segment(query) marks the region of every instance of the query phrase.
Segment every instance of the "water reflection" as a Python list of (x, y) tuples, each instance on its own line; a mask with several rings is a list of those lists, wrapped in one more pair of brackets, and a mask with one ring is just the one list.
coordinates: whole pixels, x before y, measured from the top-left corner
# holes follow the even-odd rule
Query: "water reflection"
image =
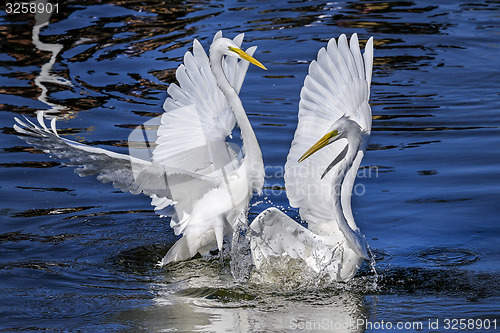
[(67, 207), (61, 208), (54, 208), (36, 209), (32, 209), (25, 211), (16, 213), (11, 216), (16, 217), (32, 217), (36, 216), (55, 215), (67, 214), (77, 212), (94, 208), (94, 206), (88, 206), (86, 207), (77, 207), (65, 208)]
[(69, 234), (42, 236), (34, 234), (27, 234), (20, 231), (12, 232), (4, 234), (0, 234), (0, 243), (11, 242), (21, 242), (25, 241), (36, 242), (48, 242), (56, 244), (63, 242), (67, 239), (74, 237)]
[(63, 48), (63, 44), (56, 44), (44, 43), (40, 41), (39, 35), (42, 28), (48, 25), (48, 19), (45, 14), (35, 14), (35, 24), (32, 31), (32, 41), (36, 48), (41, 51), (47, 51), (52, 53), (50, 60), (46, 64), (42, 65), (40, 73), (34, 80), (36, 86), (40, 88), (42, 91), (38, 99), (39, 100), (50, 107), (50, 109), (45, 110), (47, 113), (56, 115), (61, 112), (67, 110), (67, 107), (49, 102), (48, 97), (48, 89), (46, 84), (53, 84), (67, 86), (71, 86), (71, 81), (68, 80), (58, 75), (51, 73), (53, 65), (54, 65), (57, 57)]
[[(375, 249), (374, 254), (381, 265), (376, 275), (365, 267), (351, 282), (336, 284), (320, 289), (301, 289), (290, 291), (248, 283), (235, 282), (226, 266), (221, 266), (217, 258), (210, 260), (198, 259), (169, 266), (164, 271), (153, 267), (152, 263), (162, 257), (157, 252), (161, 247), (138, 248), (136, 254), (130, 251), (115, 262), (124, 267), (134, 267), (134, 271), (162, 276), (161, 280), (151, 284), (150, 292), (154, 296), (152, 306), (122, 311), (112, 318), (129, 327), (133, 325), (149, 332), (162, 332), (171, 330), (217, 332), (287, 331), (297, 330), (333, 332), (364, 332), (368, 321), (374, 321), (379, 310), (376, 300), (367, 305), (367, 300), (373, 297), (384, 299), (389, 295), (421, 295), (431, 299), (435, 295), (442, 297), (459, 296), (475, 302), (500, 296), (498, 275), (494, 274), (468, 272), (454, 269), (450, 270), (409, 267), (391, 267), (392, 254)], [(431, 248), (411, 253), (409, 257), (425, 261), (431, 261), (437, 266), (463, 266), (479, 260), (480, 255), (470, 250), (455, 248)], [(137, 256), (140, 252), (147, 259), (148, 265)]]
[[(24, 31), (16, 29), (18, 22), (29, 15), (8, 15), (13, 24), (0, 32), (5, 42), (0, 50), (10, 55), (16, 61), (7, 61), (6, 65), (20, 66), (34, 65), (41, 66), (40, 74), (36, 76), (26, 73), (18, 72), (13, 77), (35, 83), (33, 88), (0, 87), (0, 93), (24, 96), (35, 96), (54, 113), (66, 114), (103, 106), (110, 97), (101, 95), (106, 92), (111, 95), (122, 93), (131, 97), (128, 102), (138, 102), (136, 98), (147, 99), (151, 91), (165, 91), (168, 83), (173, 82), (175, 69), (154, 70), (149, 73), (128, 73), (129, 79), (107, 80), (114, 83), (102, 85), (103, 79), (95, 85), (92, 80), (78, 73), (72, 74), (73, 88), (67, 89), (72, 85), (67, 70), (72, 68), (72, 63), (81, 63), (94, 60), (98, 62), (114, 59), (121, 56), (136, 57), (150, 51), (166, 53), (192, 42), (184, 38), (194, 31), (185, 27), (214, 14), (185, 17), (196, 10), (197, 5), (187, 4), (181, 1), (172, 2), (167, 6), (162, 2), (147, 2), (141, 3), (124, 1), (120, 2), (110, 1), (89, 1), (82, 7), (69, 4), (60, 7), (60, 12), (52, 17), (45, 15), (36, 15), (29, 38)], [(64, 31), (64, 38), (52, 35), (40, 37), (41, 30), (47, 29), (50, 20), (51, 32), (66, 28), (66, 20), (85, 25)], [(88, 74), (100, 77), (104, 74), (109, 77), (118, 74), (108, 71), (101, 73), (101, 66), (88, 66)], [(53, 68), (62, 53), (68, 63), (56, 72)], [(33, 109), (14, 105), (3, 104), (1, 109), (30, 111)], [(154, 82), (151, 78), (146, 78), (144, 74), (150, 74), (161, 82)], [(48, 62), (42, 63), (47, 58), (46, 51), (51, 53)], [(112, 15), (102, 15), (106, 11)], [(179, 62), (183, 58), (178, 58), (174, 61)], [(152, 29), (152, 24), (159, 27)], [(30, 46), (35, 45), (35, 52)]]
[[(231, 276), (220, 276), (221, 272), (217, 265), (213, 265), (211, 274), (202, 264), (202, 275), (192, 275), (192, 266), (188, 270), (177, 267), (175, 271), (169, 271), (165, 281), (169, 283), (154, 285), (154, 290), (156, 306), (145, 311), (141, 315), (147, 314), (146, 319), (148, 330), (155, 331), (172, 328), (184, 331), (197, 330), (219, 332), (247, 332), (277, 330), (285, 331), (299, 329), (319, 331), (361, 332), (365, 329), (361, 323), (366, 317), (366, 309), (363, 302), (363, 296), (357, 292), (350, 292), (344, 288), (321, 291), (315, 290), (307, 290), (288, 293), (260, 286), (236, 285), (229, 283)], [(196, 324), (192, 321), (185, 318), (196, 318)], [(208, 288), (207, 283), (213, 286)]]

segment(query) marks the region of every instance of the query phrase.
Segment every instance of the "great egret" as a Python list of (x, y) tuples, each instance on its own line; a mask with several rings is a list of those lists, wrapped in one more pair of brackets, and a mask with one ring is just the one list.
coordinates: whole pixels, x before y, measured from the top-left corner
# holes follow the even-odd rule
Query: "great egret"
[[(245, 52), (240, 49), (242, 34), (231, 40), (223, 38), (220, 31), (214, 38), (208, 58), (198, 41), (194, 40), (193, 53), (187, 52), (176, 73), (180, 86), (173, 84), (167, 89), (171, 97), (166, 100), (152, 160), (144, 160), (77, 143), (58, 136), (53, 118), (50, 130), (44, 125), (42, 113), (37, 114), (41, 127), (17, 120), (16, 130), (23, 135), (26, 141), (60, 158), (69, 158), (69, 165), (82, 166), (75, 171), (82, 176), (97, 174), (100, 181), (110, 182), (125, 191), (150, 195), (158, 209), (174, 204), (175, 210), (170, 223), (176, 234), (184, 235), (169, 251), (161, 263), (185, 260), (199, 253), (205, 253), (216, 247), (221, 251), (224, 236), (231, 235), (239, 219), (245, 220), (248, 203), (253, 192), (261, 193), (264, 180), (263, 161), (258, 143), (238, 96), (248, 65), (243, 59), (265, 69), (263, 65), (252, 57), (256, 47), (251, 47)], [(368, 104), (373, 58), (373, 39), (368, 39), (363, 57), (360, 52), (357, 34), (352, 35), (349, 46), (345, 35), (340, 36), (338, 46), (333, 38), (318, 54), (318, 60), (311, 63), (301, 95), (298, 126), (285, 169), (285, 181), (291, 205), (298, 208), (302, 219), (309, 224), (308, 230), (275, 208), (265, 210), (250, 224), (249, 235), (254, 265), (259, 269), (277, 258), (288, 257), (301, 260), (316, 272), (323, 273), (332, 280), (347, 280), (355, 274), (366, 254), (366, 245), (352, 217), (350, 198), (355, 177), (365, 150), (371, 127), (371, 111)], [(226, 141), (236, 122), (241, 129), (244, 158)]]
[[(205, 254), (215, 248), (222, 250), (224, 236), (230, 236), (238, 218), (246, 217), (246, 210), (253, 191), (261, 192), (264, 180), (264, 169), (260, 148), (237, 93), (240, 89), (250, 62), (265, 69), (263, 65), (252, 57), (257, 47), (251, 47), (245, 52), (240, 47), (244, 35), (240, 34), (233, 40), (222, 37), (222, 32), (217, 32), (211, 45), (209, 59), (198, 40), (194, 40), (193, 53), (187, 52), (184, 57), (184, 63), (177, 68), (176, 77), (180, 85), (171, 84), (168, 89), (169, 97), (164, 104), (164, 112), (157, 134), (156, 144), (151, 161), (86, 145), (63, 138), (58, 135), (53, 117), (50, 129), (45, 126), (43, 112), (37, 113), (40, 127), (30, 122), (26, 123), (16, 118), (15, 128), (27, 142), (58, 158), (68, 159), (67, 165), (80, 167), (75, 170), (80, 176), (95, 175), (102, 182), (112, 182), (115, 187), (134, 194), (143, 193), (152, 197), (152, 204), (163, 211), (166, 206), (175, 206), (170, 224), (177, 235), (183, 235), (162, 259), (161, 264), (189, 259), (198, 253)], [(235, 126), (236, 121), (240, 128), (244, 149), (244, 157), (226, 140)]]
[(299, 260), (321, 277), (336, 281), (347, 281), (356, 273), (363, 260), (368, 258), (365, 240), (355, 223), (351, 208), (351, 195), (356, 174), (368, 143), (371, 127), (371, 108), (368, 104), (373, 62), (373, 37), (367, 41), (364, 54), (361, 54), (357, 35), (353, 33), (349, 44), (345, 35), (340, 36), (337, 44), (333, 38), (318, 53), (317, 60), (312, 62), (302, 90), (299, 107), (298, 124), (285, 167), (285, 185), (290, 205), (299, 208), (300, 217), (308, 223), (307, 229), (275, 208), (270, 208), (260, 214), (250, 225), (251, 252), (254, 264), (259, 269), (263, 265), (273, 265), (277, 259), (285, 257)]

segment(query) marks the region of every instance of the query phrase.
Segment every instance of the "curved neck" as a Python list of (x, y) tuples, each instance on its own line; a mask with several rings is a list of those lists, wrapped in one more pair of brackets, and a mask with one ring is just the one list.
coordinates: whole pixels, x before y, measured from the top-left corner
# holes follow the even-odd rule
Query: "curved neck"
[(239, 97), (233, 87), (232, 87), (222, 69), (222, 62), (223, 54), (219, 51), (211, 49), (209, 59), (212, 72), (216, 79), (217, 84), (225, 96), (235, 116), (238, 125), (241, 131), (241, 135), (243, 142), (243, 147), (245, 155), (245, 159), (247, 166), (247, 174), (252, 182), (253, 189), (260, 192), (262, 188), (264, 175), (264, 170), (261, 150), (254, 132), (249, 121)]
[[(356, 176), (355, 170), (351, 170), (356, 154), (358, 146), (353, 141), (352, 143), (351, 137), (348, 137), (347, 152), (343, 160), (339, 163), (338, 168), (338, 178), (335, 183), (340, 184), (334, 188), (333, 194), (334, 214), (338, 222), (340, 222), (339, 225), (344, 225), (349, 226), (347, 219), (344, 212), (342, 199), (343, 195), (348, 195), (350, 201), (351, 192), (346, 194), (345, 187), (346, 186), (350, 187), (348, 183), (350, 182), (354, 182), (353, 175)], [(349, 175), (349, 177), (345, 176)], [(350, 189), (352, 190), (352, 186)]]
[[(362, 139), (362, 134), (357, 127), (350, 131), (347, 135), (348, 144), (346, 156), (339, 166), (339, 182), (340, 186), (334, 190), (333, 196), (334, 216), (336, 217), (337, 225), (349, 244), (351, 249), (355, 251), (359, 256), (367, 258), (365, 241), (359, 233), (352, 218), (352, 213), (350, 203), (353, 185), (359, 165), (359, 163), (353, 164), (356, 158)], [(352, 219), (352, 223), (349, 223), (348, 218)]]

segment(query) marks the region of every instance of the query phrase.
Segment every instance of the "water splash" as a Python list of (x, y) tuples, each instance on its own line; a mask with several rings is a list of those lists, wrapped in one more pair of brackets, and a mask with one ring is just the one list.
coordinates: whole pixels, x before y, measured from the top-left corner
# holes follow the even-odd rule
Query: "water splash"
[(313, 270), (301, 260), (295, 259), (288, 256), (282, 257), (269, 257), (266, 263), (262, 264), (259, 270), (252, 271), (249, 282), (266, 286), (270, 288), (277, 288), (282, 292), (288, 292), (300, 290), (307, 290), (316, 289), (331, 284), (329, 276), (320, 272), (318, 273)]
[(251, 257), (250, 245), (250, 241), (248, 237), (246, 237), (248, 225), (246, 219), (246, 211), (239, 216), (236, 228), (233, 233), (233, 237), (231, 243), (231, 248), (229, 252), (230, 256), (230, 270), (233, 277), (237, 282), (247, 281), (250, 277), (251, 272), (253, 268), (253, 265)]
[(378, 288), (378, 283), (379, 275), (376, 268), (376, 261), (375, 256), (372, 251), (370, 246), (367, 243), (367, 250), (370, 258), (369, 262), (371, 273), (373, 273), (373, 290), (377, 290)]

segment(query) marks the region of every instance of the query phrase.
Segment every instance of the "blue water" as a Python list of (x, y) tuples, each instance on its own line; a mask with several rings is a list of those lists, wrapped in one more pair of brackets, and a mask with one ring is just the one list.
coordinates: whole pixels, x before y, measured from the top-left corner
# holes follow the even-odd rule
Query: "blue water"
[[(499, 213), (500, 191), (500, 147), (499, 6), (495, 1), (446, 1), (326, 2), (314, 1), (180, 1), (167, 5), (161, 2), (74, 1), (60, 4), (59, 10), (40, 31), (40, 43), (33, 42), (33, 26), (47, 21), (38, 15), (0, 13), (0, 159), (0, 331), (150, 331), (282, 331), (305, 330), (342, 331), (337, 325), (358, 320), (363, 324), (344, 327), (347, 332), (395, 331), (380, 322), (423, 324), (396, 331), (452, 331), (449, 318), (472, 320), (469, 332), (493, 332), (493, 319), (499, 324), (500, 241)], [(153, 213), (149, 198), (122, 193), (90, 177), (80, 178), (68, 167), (20, 141), (12, 129), (14, 116), (34, 117), (36, 110), (50, 110), (59, 117), (60, 135), (127, 154), (127, 138), (133, 128), (160, 114), (168, 85), (175, 80), (174, 72), (196, 37), (206, 49), (218, 29), (230, 37), (245, 31), (245, 46), (258, 45), (256, 56), (269, 70), (250, 68), (240, 95), (261, 146), (267, 173), (264, 197), (254, 199), (250, 219), (271, 204), (280, 206), (291, 215), (298, 215), (288, 205), (280, 168), (284, 165), (297, 122), (299, 95), (309, 63), (330, 38), (357, 32), (362, 41), (375, 37), (375, 58), (371, 96), (373, 131), (353, 199), (354, 217), (374, 253), (377, 274), (367, 263), (349, 284), (315, 289), (277, 290), (246, 282), (237, 282), (217, 260), (197, 259), (162, 269), (154, 266), (175, 240), (167, 222)]]

